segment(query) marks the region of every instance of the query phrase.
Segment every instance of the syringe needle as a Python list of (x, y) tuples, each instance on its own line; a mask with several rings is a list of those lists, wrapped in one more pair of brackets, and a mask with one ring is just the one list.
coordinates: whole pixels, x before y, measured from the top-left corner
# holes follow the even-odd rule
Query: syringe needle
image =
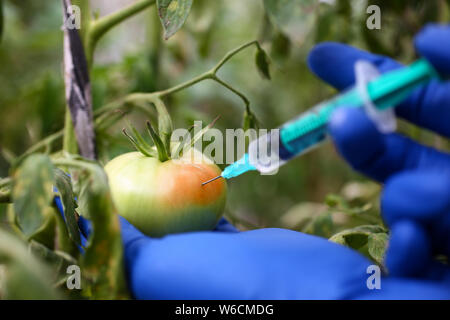
[(203, 183), (202, 182), (202, 186), (207, 184), (222, 177), (221, 175), (218, 176), (213, 178)]

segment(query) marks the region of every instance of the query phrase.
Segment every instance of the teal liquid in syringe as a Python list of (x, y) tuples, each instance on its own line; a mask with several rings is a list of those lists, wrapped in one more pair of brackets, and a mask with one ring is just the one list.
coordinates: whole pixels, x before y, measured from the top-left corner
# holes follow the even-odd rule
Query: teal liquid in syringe
[(410, 95), (412, 91), (434, 79), (440, 78), (432, 66), (424, 58), (410, 65), (375, 77), (367, 77), (368, 74), (374, 71), (373, 66), (361, 63), (360, 72), (356, 71), (356, 85), (330, 100), (321, 103), (281, 126), (278, 131), (273, 130), (269, 133), (252, 141), (249, 145), (248, 153), (234, 163), (226, 167), (221, 175), (204, 183), (208, 183), (222, 177), (228, 179), (234, 177), (251, 170), (257, 170), (264, 174), (268, 174), (295, 157), (299, 156), (318, 146), (327, 139), (327, 128), (328, 122), (333, 112), (339, 108), (365, 108), (371, 118), (377, 123), (379, 128), (385, 126), (388, 121), (394, 121), (391, 108), (395, 107)]

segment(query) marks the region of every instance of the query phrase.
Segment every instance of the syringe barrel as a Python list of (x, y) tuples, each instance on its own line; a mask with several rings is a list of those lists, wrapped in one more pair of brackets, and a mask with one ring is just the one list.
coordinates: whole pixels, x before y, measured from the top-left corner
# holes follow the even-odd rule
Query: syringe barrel
[(272, 130), (268, 133), (252, 141), (249, 145), (248, 153), (250, 162), (256, 169), (262, 173), (269, 174), (294, 157), (299, 156), (317, 147), (327, 139), (327, 123), (333, 111), (339, 106), (348, 105), (349, 107), (361, 105), (359, 95), (352, 89), (328, 101), (323, 102), (309, 110), (304, 112), (295, 118), (282, 125), (280, 128)]
[[(359, 87), (351, 87), (345, 92), (330, 100), (319, 104), (283, 125), (278, 129), (272, 130), (268, 133), (251, 142), (249, 146), (249, 161), (257, 170), (263, 173), (268, 173), (272, 172), (292, 158), (301, 155), (318, 146), (327, 139), (327, 124), (333, 112), (338, 108), (355, 108), (367, 106), (367, 102)], [(410, 65), (384, 74), (364, 85), (368, 99), (374, 104), (374, 109), (381, 111), (395, 106), (406, 98), (416, 88), (427, 83), (431, 80), (440, 78), (433, 67), (425, 60), (421, 59)]]

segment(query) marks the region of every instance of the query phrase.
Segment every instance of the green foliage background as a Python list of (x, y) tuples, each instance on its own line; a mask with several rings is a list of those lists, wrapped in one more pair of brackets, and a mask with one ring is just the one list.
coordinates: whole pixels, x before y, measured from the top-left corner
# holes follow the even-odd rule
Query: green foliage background
[[(306, 64), (307, 54), (316, 43), (323, 41), (339, 41), (392, 57), (406, 63), (413, 61), (416, 57), (412, 43), (413, 36), (428, 22), (449, 22), (450, 1), (442, 0), (423, 1), (335, 0), (334, 4), (311, 1), (230, 0), (224, 1), (195, 0), (185, 25), (172, 37), (166, 41), (154, 6), (114, 28), (99, 42), (91, 76), (94, 110), (131, 92), (151, 92), (167, 88), (199, 75), (213, 66), (229, 51), (246, 42), (257, 39), (270, 57), (271, 80), (261, 79), (254, 64), (255, 48), (251, 47), (239, 53), (220, 70), (220, 76), (247, 96), (262, 128), (274, 128), (318, 102), (331, 96), (335, 91), (312, 75)], [(350, 169), (330, 143), (317, 150), (293, 161), (273, 176), (261, 176), (257, 173), (249, 173), (230, 181), (226, 216), (243, 230), (264, 227), (285, 227), (322, 236), (352, 246), (381, 264), (386, 237), (378, 209), (379, 186)], [(11, 160), (20, 155), (36, 142), (63, 127), (65, 107), (62, 71), (61, 1), (3, 0), (4, 27), (0, 45), (0, 177), (8, 176)], [(221, 130), (242, 127), (245, 107), (240, 99), (213, 81), (204, 81), (192, 87), (169, 96), (165, 101), (176, 127), (188, 127), (196, 120), (203, 120), (205, 125), (217, 116), (222, 115), (215, 127)], [(99, 134), (100, 159), (103, 164), (116, 155), (133, 149), (120, 130), (126, 124), (122, 121)], [(448, 148), (448, 142), (410, 124), (400, 122), (400, 131), (439, 148)], [(366, 7), (376, 3), (381, 9), (382, 17), (381, 30), (367, 30), (366, 25)], [(101, 15), (121, 8), (126, 1), (91, 1), (93, 7), (101, 7)], [(6, 205), (0, 203), (0, 228), (9, 228)], [(143, 115), (134, 111), (127, 119), (138, 127), (144, 128)], [(361, 229), (360, 225), (376, 225), (380, 227)], [(297, 10), (288, 10), (293, 5)]]

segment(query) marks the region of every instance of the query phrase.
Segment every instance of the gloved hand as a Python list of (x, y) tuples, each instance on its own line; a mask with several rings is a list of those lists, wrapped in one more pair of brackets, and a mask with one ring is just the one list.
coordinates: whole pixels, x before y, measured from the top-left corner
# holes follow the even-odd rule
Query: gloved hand
[[(340, 153), (356, 170), (385, 184), (381, 205), (384, 219), (392, 231), (385, 264), (391, 276), (412, 277), (430, 277), (436, 279), (449, 278), (449, 269), (435, 262), (433, 258), (434, 254), (444, 254), (450, 257), (450, 155), (420, 144), (399, 134), (380, 134), (371, 121), (362, 110), (351, 108), (337, 111), (333, 116), (329, 126), (329, 131)], [(390, 59), (358, 50), (345, 45), (334, 43), (324, 43), (317, 46), (311, 53), (308, 64), (315, 74), (341, 91), (355, 82), (353, 66), (357, 60), (364, 59), (374, 64), (382, 72), (398, 68), (400, 64)], [(410, 97), (395, 109), (398, 116), (441, 135), (450, 137), (450, 82), (434, 82), (413, 93)], [(429, 25), (416, 36), (415, 45), (417, 52), (428, 60), (442, 74), (450, 75), (450, 26)], [(447, 288), (450, 292), (450, 285), (447, 281)]]
[[(432, 172), (438, 167), (442, 177), (449, 167), (448, 156), (417, 145), (411, 141), (396, 135), (381, 136), (364, 114), (356, 112), (338, 113), (334, 116), (330, 129), (338, 148), (354, 167), (383, 182), (391, 177), (386, 186), (383, 204), (386, 219), (393, 228), (389, 256), (389, 266), (393, 274), (420, 275), (422, 279), (412, 279), (389, 277), (381, 279), (381, 290), (368, 290), (366, 282), (369, 275), (366, 271), (371, 262), (353, 250), (318, 237), (281, 229), (267, 229), (239, 232), (222, 219), (215, 231), (178, 234), (156, 239), (145, 236), (121, 217), (126, 266), (130, 288), (136, 298), (151, 299), (305, 299), (388, 298), (450, 299), (450, 273), (447, 268), (433, 263), (430, 257), (433, 240), (442, 236), (441, 230), (449, 230), (444, 214), (449, 212), (449, 182)], [(356, 59), (366, 58), (374, 62), (384, 70), (397, 66), (394, 62), (337, 44), (324, 44), (313, 50), (309, 63), (315, 72), (341, 89), (353, 82), (353, 64)], [(399, 110), (399, 114), (440, 133), (449, 134), (449, 112), (444, 106), (449, 101), (450, 89), (447, 84), (433, 84), (413, 95)], [(450, 40), (450, 33), (448, 29), (443, 31), (429, 30), (418, 36), (418, 49), (442, 71), (449, 71), (450, 65), (438, 50), (432, 50), (431, 42), (437, 31)], [(422, 104), (439, 115), (435, 120), (424, 110), (419, 112)], [(85, 230), (88, 225), (84, 219), (80, 219), (80, 227)], [(442, 35), (438, 45), (443, 48)]]
[(187, 233), (167, 236), (159, 239), (152, 239), (144, 235), (124, 219), (120, 217), (125, 251), (125, 260), (130, 288), (136, 298), (141, 299), (356, 299), (360, 298), (399, 299), (450, 299), (450, 289), (438, 282), (419, 280), (404, 280), (392, 278), (382, 278), (380, 290), (369, 290), (367, 286), (367, 267), (372, 263), (355, 251), (322, 238), (284, 229), (265, 229), (243, 232), (239, 232), (223, 219), (214, 231)]

